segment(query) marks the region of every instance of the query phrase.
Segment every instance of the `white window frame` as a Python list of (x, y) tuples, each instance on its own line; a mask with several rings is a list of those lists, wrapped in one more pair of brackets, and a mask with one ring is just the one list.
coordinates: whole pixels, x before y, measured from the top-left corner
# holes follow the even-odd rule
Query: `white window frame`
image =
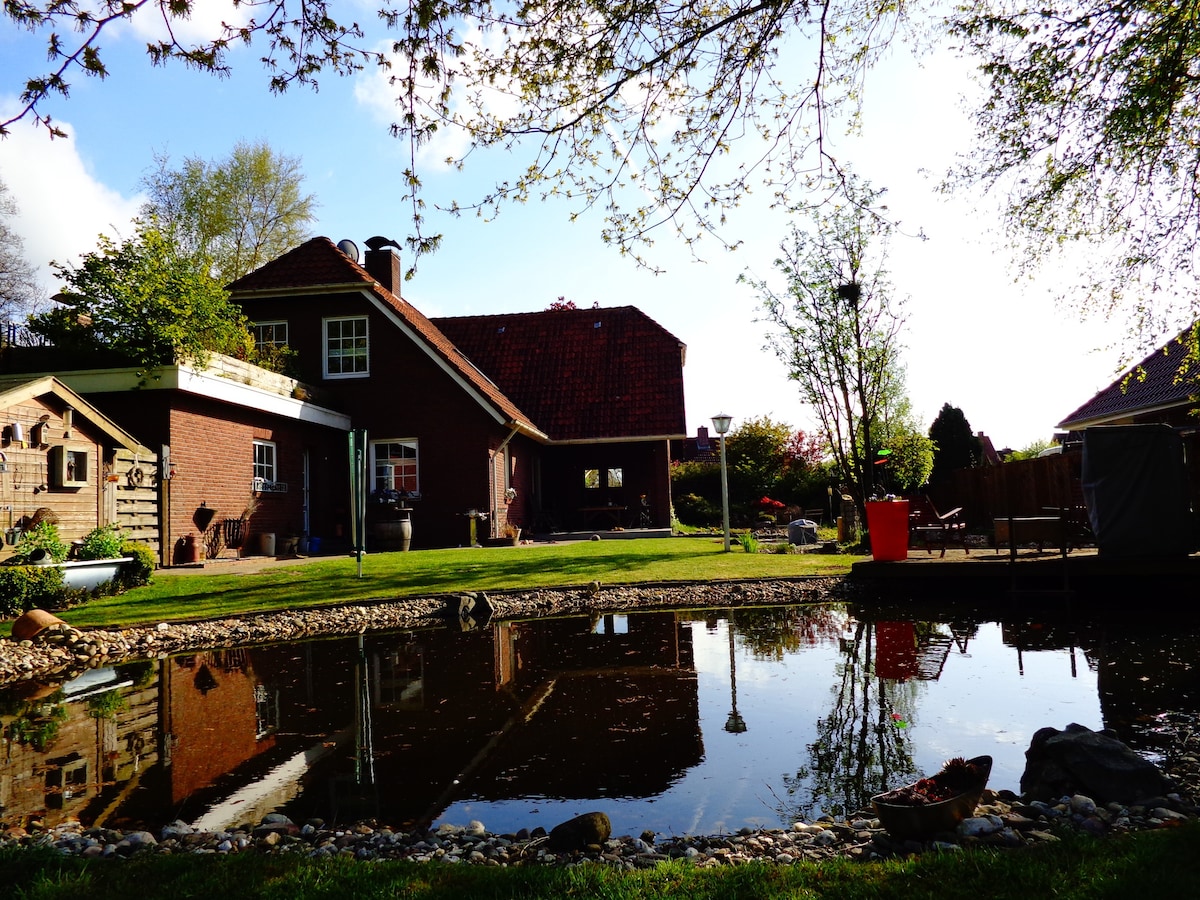
[(379, 446), (397, 444), (411, 447), (413, 454), (412, 458), (413, 478), (414, 487), (407, 490), (411, 494), (420, 495), (420, 458), (419, 441), (415, 438), (391, 438), (371, 441), (370, 448), (371, 480), (371, 492), (394, 488), (395, 482), (395, 473), (389, 475), (381, 472), (381, 467), (387, 464), (379, 462), (378, 455)]
[[(265, 346), (280, 347), (289, 346), (288, 339), (288, 322), (284, 320), (271, 320), (269, 321), (255, 322), (251, 324), (251, 332), (254, 338), (256, 348), (260, 350)], [(263, 331), (271, 328), (272, 336), (270, 340), (264, 339)]]
[[(272, 441), (253, 439), (252, 473), (253, 483), (258, 484), (260, 479), (264, 482), (273, 483), (278, 480), (278, 452), (276, 443)], [(259, 455), (260, 449), (271, 451), (269, 462), (264, 461), (260, 462)]]
[[(369, 362), (370, 358), (369, 322), (368, 316), (348, 316), (323, 319), (323, 367), (324, 377), (328, 379), (361, 378), (370, 376)], [(337, 359), (361, 359), (363, 368), (350, 371), (331, 371), (331, 361), (334, 357), (332, 344), (335, 340), (339, 345)], [(330, 337), (331, 325), (338, 323), (338, 331), (341, 331), (340, 323), (358, 323), (362, 323), (362, 334), (353, 333), (348, 337), (339, 333), (337, 337)], [(354, 345), (361, 339), (365, 343), (360, 354)], [(346, 352), (348, 343), (350, 352)]]

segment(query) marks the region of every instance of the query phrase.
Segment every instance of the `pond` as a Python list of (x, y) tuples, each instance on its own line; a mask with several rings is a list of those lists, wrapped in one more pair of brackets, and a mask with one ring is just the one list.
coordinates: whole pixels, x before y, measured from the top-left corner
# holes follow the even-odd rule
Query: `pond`
[(482, 630), (433, 629), (232, 650), (211, 650), (99, 669), (61, 685), (23, 685), (0, 694), (6, 753), (0, 767), (0, 826), (78, 818), (86, 825), (155, 830), (176, 818), (209, 830), (256, 821), (271, 811), (344, 823), (372, 817), (395, 827), (478, 820), (492, 833), (547, 827), (584, 811), (605, 811), (617, 834), (713, 834), (853, 813), (876, 793), (933, 772), (950, 756), (993, 755), (992, 788), (1018, 790), (1032, 733), (1045, 726), (1115, 727), (1123, 740), (1153, 759), (1164, 713), (1200, 710), (1199, 643), (1195, 626), (1125, 617), (952, 615), (879, 604), (832, 604), (714, 610), (665, 611), (498, 622)]

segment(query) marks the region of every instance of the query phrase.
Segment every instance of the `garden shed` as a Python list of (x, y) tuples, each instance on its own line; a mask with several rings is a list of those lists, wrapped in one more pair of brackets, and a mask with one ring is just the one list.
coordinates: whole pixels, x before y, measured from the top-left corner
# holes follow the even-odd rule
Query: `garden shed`
[(126, 537), (158, 548), (157, 486), (158, 476), (157, 455), (54, 376), (0, 378), (0, 529), (4, 536), (0, 559), (10, 555), (23, 529), (34, 522), (48, 520), (57, 525), (60, 537), (67, 542), (80, 539), (98, 526), (117, 523)]

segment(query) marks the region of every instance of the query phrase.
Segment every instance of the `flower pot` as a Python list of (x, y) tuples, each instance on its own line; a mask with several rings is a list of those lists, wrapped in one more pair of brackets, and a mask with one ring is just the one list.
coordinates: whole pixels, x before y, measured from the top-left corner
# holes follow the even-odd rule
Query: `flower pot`
[(968, 789), (944, 801), (915, 805), (908, 803), (890, 802), (880, 799), (888, 794), (875, 795), (872, 799), (872, 804), (881, 823), (890, 835), (899, 839), (921, 840), (945, 831), (953, 831), (962, 820), (972, 816), (986, 786), (992, 763), (991, 756), (979, 756), (968, 761), (983, 770), (982, 780)]

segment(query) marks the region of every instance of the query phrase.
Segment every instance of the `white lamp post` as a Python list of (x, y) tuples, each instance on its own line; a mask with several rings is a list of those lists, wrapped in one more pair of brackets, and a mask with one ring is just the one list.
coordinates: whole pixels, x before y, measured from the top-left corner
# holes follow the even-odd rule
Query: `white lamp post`
[(712, 422), (714, 429), (720, 437), (721, 473), (724, 543), (724, 552), (730, 552), (730, 531), (729, 508), (728, 485), (726, 459), (726, 441), (725, 436), (731, 425), (732, 417), (724, 413), (720, 413), (712, 417)]

